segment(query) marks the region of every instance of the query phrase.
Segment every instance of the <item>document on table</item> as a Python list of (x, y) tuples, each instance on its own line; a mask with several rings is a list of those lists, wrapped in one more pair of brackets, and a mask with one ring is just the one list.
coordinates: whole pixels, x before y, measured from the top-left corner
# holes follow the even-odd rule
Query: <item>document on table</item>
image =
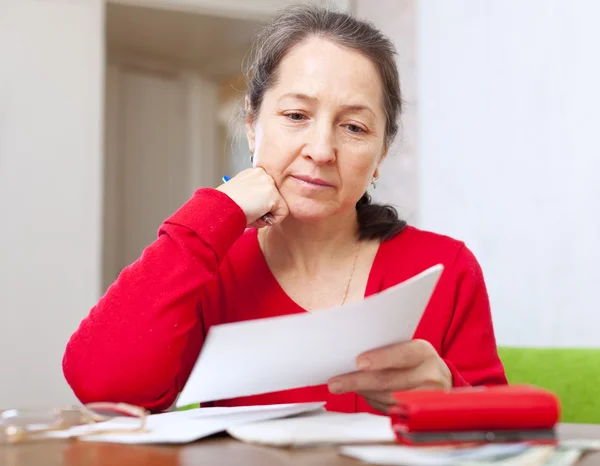
[(178, 444), (191, 442), (208, 436), (222, 432), (237, 425), (287, 417), (310, 412), (317, 412), (324, 407), (324, 401), (314, 403), (295, 403), (289, 404), (217, 408), (210, 407), (151, 415), (147, 419), (143, 432), (134, 430), (139, 423), (136, 419), (121, 417), (100, 423), (77, 426), (64, 431), (56, 431), (48, 433), (45, 437), (58, 438), (68, 438), (77, 437), (81, 440), (87, 441), (134, 444)]
[(323, 384), (332, 377), (356, 370), (356, 358), (365, 351), (412, 339), (419, 322), (442, 272), (443, 266), (438, 264), (399, 284), (358, 302), (335, 308), (306, 313), (218, 325), (210, 328), (199, 357), (184, 388), (177, 401), (178, 407), (193, 403), (219, 400)]
[(319, 411), (292, 417), (241, 424), (235, 425), (227, 429), (227, 433), (236, 439), (248, 443), (282, 447), (301, 447), (318, 445), (380, 443), (395, 443), (396, 439), (389, 416), (366, 413), (346, 413)]
[(382, 465), (440, 466), (479, 466), (496, 464), (506, 466), (549, 464), (544, 462), (552, 453), (553, 446), (532, 447), (524, 443), (508, 443), (506, 444), (491, 444), (462, 448), (423, 448), (397, 445), (393, 446), (381, 445), (353, 446), (347, 446), (340, 448), (339, 453), (344, 456), (352, 457), (366, 463)]

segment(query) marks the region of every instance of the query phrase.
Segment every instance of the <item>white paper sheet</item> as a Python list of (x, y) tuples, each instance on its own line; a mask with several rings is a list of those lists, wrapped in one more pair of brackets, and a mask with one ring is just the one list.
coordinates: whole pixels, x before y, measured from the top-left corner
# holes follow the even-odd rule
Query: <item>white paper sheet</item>
[(361, 301), (330, 309), (307, 313), (232, 323), (211, 327), (196, 364), (177, 402), (178, 407), (197, 402), (205, 402), (323, 384), (331, 377), (356, 370), (356, 358), (365, 351), (411, 339), (443, 269), (442, 265), (438, 264), (404, 282)]
[(200, 408), (186, 411), (165, 413), (152, 415), (147, 418), (145, 432), (139, 432), (125, 431), (138, 423), (135, 419), (122, 417), (101, 423), (75, 427), (68, 430), (49, 433), (47, 437), (60, 438), (68, 438), (95, 432), (100, 432), (111, 429), (124, 431), (120, 433), (100, 433), (92, 435), (79, 437), (80, 440), (102, 442), (137, 444), (186, 443), (205, 437), (225, 431), (229, 428), (241, 424), (281, 418), (318, 410), (324, 407), (324, 401), (314, 403), (307, 403), (221, 408)]
[[(492, 444), (469, 448), (451, 449), (435, 449), (400, 446), (352, 446), (340, 448), (340, 454), (360, 460), (367, 463), (382, 465), (441, 466), (463, 465), (473, 462), (483, 462), (480, 464), (502, 464), (499, 462), (525, 454), (539, 454), (536, 448), (530, 448), (527, 444)], [(533, 462), (529, 463), (525, 462), (516, 464), (544, 464)]]
[(288, 418), (249, 423), (242, 425), (237, 425), (227, 429), (227, 433), (238, 440), (248, 443), (282, 447), (296, 447), (300, 446), (366, 443), (378, 443), (395, 442), (395, 436), (388, 416), (360, 413), (319, 412)]

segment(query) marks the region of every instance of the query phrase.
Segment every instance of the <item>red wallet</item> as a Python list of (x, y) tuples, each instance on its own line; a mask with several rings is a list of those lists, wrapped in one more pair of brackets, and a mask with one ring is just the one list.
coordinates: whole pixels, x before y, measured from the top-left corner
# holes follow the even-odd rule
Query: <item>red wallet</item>
[(527, 385), (504, 385), (497, 386), (457, 388), (449, 390), (422, 390), (395, 392), (394, 396), (396, 403), (389, 411), (393, 430), (401, 443), (414, 444), (432, 444), (466, 442), (522, 441), (546, 443), (555, 441), (554, 429), (560, 415), (560, 401), (554, 393), (538, 387)]

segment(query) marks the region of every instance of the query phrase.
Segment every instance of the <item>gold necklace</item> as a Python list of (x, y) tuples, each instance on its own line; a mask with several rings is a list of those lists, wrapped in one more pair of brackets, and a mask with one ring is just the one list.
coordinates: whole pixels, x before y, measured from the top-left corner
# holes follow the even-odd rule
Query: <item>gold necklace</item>
[[(351, 282), (355, 273), (356, 266), (359, 255), (361, 245), (361, 241), (359, 239), (357, 246), (352, 268), (351, 273), (348, 279), (344, 293), (340, 305), (341, 307), (345, 303), (349, 290)], [(266, 235), (263, 239), (263, 255), (266, 261), (267, 254), (266, 251)]]
[(355, 256), (351, 273), (349, 277), (343, 297), (340, 306), (344, 304), (346, 300), (349, 290), (350, 285), (355, 272), (358, 256), (359, 258), (359, 254), (361, 243), (359, 239), (358, 243)]

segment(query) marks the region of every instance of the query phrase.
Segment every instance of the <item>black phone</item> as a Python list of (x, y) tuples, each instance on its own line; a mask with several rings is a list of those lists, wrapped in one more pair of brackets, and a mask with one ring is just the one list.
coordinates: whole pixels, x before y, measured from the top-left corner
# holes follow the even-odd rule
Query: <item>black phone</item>
[(413, 432), (395, 431), (400, 442), (413, 445), (440, 444), (471, 443), (487, 443), (520, 442), (553, 443), (557, 442), (557, 436), (554, 429), (545, 429), (541, 430), (505, 430), (483, 431), (445, 431), (423, 432)]

